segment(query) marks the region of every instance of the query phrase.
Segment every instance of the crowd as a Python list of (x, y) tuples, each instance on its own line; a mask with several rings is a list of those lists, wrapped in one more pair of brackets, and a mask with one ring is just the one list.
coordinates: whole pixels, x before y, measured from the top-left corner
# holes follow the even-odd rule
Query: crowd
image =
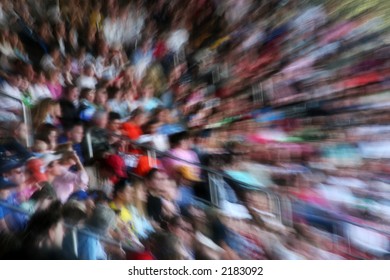
[(106, 0), (75, 0), (61, 1), (1, 0), (0, 5), (0, 246), (0, 259), (182, 259), (186, 260), (203, 259), (383, 259), (389, 257), (390, 210), (389, 113), (389, 24), (386, 19), (390, 6), (386, 1), (319, 1), (277, 0), (268, 1), (168, 0)]

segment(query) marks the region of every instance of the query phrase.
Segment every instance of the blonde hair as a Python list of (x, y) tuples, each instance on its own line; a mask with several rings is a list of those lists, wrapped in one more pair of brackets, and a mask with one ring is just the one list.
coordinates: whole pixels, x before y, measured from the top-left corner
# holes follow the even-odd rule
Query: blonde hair
[(46, 117), (50, 114), (53, 107), (54, 106), (58, 104), (58, 102), (50, 98), (45, 98), (40, 101), (32, 110), (32, 116), (33, 126), (35, 129), (45, 122)]

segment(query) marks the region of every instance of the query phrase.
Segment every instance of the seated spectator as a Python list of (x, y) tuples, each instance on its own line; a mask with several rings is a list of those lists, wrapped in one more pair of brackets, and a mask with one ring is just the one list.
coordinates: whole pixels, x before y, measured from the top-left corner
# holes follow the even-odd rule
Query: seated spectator
[(44, 142), (48, 145), (47, 150), (48, 151), (54, 152), (56, 149), (59, 135), (58, 134), (58, 130), (54, 125), (50, 124), (43, 124), (38, 127), (37, 128), (36, 136), (36, 140), (40, 140)]
[(174, 159), (167, 157), (163, 160), (163, 165), (169, 176), (174, 177), (175, 175), (175, 171), (178, 166), (183, 164), (183, 160), (189, 163), (184, 163), (185, 166), (190, 166), (190, 168), (193, 168), (194, 172), (197, 176), (200, 176), (200, 168), (190, 163), (200, 164), (199, 159), (196, 153), (191, 150), (191, 140), (190, 135), (186, 132), (182, 132), (170, 136), (170, 144), (171, 148), (168, 153), (176, 159)]
[(38, 211), (31, 217), (26, 229), (21, 250), (12, 255), (10, 259), (33, 259), (37, 260), (60, 259), (74, 259), (74, 255), (69, 254), (62, 250), (62, 246), (64, 235), (64, 226), (61, 211), (62, 207), (60, 202), (57, 201), (52, 203), (47, 209)]
[(47, 81), (46, 84), (51, 94), (51, 97), (55, 100), (59, 100), (62, 96), (63, 92), (63, 88), (60, 82), (60, 71), (58, 70), (51, 70), (48, 72), (46, 72), (46, 77)]
[(30, 93), (32, 98), (33, 104), (37, 104), (40, 100), (47, 98), (52, 98), (52, 95), (49, 89), (46, 84), (46, 78), (45, 73), (42, 69), (36, 73), (36, 76), (30, 87)]
[[(73, 192), (80, 190), (86, 190), (88, 186), (88, 176), (80, 160), (75, 152), (68, 152), (61, 158), (59, 162), (61, 166), (62, 171), (60, 175), (56, 176), (52, 183), (55, 190), (57, 194), (59, 200), (64, 203), (69, 197)], [(70, 168), (76, 165), (76, 172), (71, 172)]]
[(139, 100), (140, 104), (141, 107), (148, 113), (152, 111), (158, 107), (162, 105), (162, 103), (159, 99), (154, 96), (155, 92), (153, 85), (146, 85), (143, 90), (143, 93), (141, 99)]
[(79, 112), (79, 117), (82, 121), (89, 122), (96, 111), (97, 109), (96, 105), (94, 103), (95, 98), (96, 94), (95, 90), (91, 89), (82, 89), (80, 93), (80, 101), (78, 110)]
[(69, 126), (71, 126), (75, 121), (76, 123), (79, 119), (78, 109), (79, 103), (78, 105), (79, 92), (78, 88), (74, 86), (68, 86), (64, 91), (64, 93), (62, 97), (59, 101), (61, 108), (61, 118), (60, 118), (62, 126), (63, 126), (65, 130)]
[(114, 211), (108, 207), (103, 205), (97, 205), (93, 212), (91, 217), (87, 219), (85, 225), (80, 232), (79, 230), (77, 235), (78, 253), (78, 258), (82, 260), (107, 260), (107, 254), (105, 249), (103, 245), (99, 239), (99, 236), (107, 236), (110, 229), (114, 228), (116, 222), (115, 215)]
[(51, 98), (47, 98), (43, 99), (33, 107), (32, 114), (33, 127), (37, 128), (42, 124), (50, 124), (56, 126), (60, 124), (59, 118), (61, 117), (61, 108), (59, 102), (56, 101)]
[(70, 126), (66, 128), (64, 132), (65, 132), (63, 136), (59, 138), (59, 143), (63, 143), (70, 142), (72, 146), (72, 148), (77, 154), (78, 158), (79, 158), (81, 163), (84, 164), (84, 155), (85, 153), (81, 144), (83, 140), (84, 134), (84, 127), (82, 123), (80, 122), (75, 122)]
[(86, 64), (83, 69), (83, 72), (77, 80), (76, 83), (77, 86), (81, 89), (87, 88), (88, 89), (95, 89), (97, 84), (97, 81), (95, 77), (95, 72), (94, 68), (92, 64)]
[(145, 123), (147, 119), (147, 118), (144, 112), (140, 109), (135, 109), (132, 113), (129, 121), (124, 123), (123, 122), (122, 129), (123, 131), (126, 136), (132, 140), (137, 140), (143, 133), (141, 128)]
[(22, 107), (21, 103), (17, 100), (22, 100), (22, 94), (19, 88), (21, 85), (21, 76), (16, 73), (10, 73), (6, 78), (6, 79), (1, 86), (0, 90), (8, 96), (0, 95), (0, 113), (1, 111), (0, 117), (0, 121), (17, 121), (21, 119), (22, 113)]

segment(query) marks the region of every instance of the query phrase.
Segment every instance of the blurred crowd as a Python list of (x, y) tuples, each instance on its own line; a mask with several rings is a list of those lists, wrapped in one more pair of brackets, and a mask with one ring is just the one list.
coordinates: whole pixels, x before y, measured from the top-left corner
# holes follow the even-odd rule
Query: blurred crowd
[(106, 0), (74, 0), (62, 1), (0, 0), (0, 259), (158, 259), (168, 260), (220, 259), (224, 260), (253, 259), (387, 259), (389, 255), (390, 211), (390, 132), (388, 108), (390, 104), (389, 13), (390, 5), (387, 1), (211, 0)]

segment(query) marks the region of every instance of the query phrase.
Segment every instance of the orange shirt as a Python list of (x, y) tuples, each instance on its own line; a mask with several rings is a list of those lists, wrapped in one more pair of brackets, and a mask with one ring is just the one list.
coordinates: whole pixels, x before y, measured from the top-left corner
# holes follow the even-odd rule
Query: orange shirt
[(143, 134), (142, 130), (139, 126), (135, 124), (130, 122), (127, 122), (122, 125), (122, 130), (126, 136), (130, 138), (132, 140), (136, 140)]

